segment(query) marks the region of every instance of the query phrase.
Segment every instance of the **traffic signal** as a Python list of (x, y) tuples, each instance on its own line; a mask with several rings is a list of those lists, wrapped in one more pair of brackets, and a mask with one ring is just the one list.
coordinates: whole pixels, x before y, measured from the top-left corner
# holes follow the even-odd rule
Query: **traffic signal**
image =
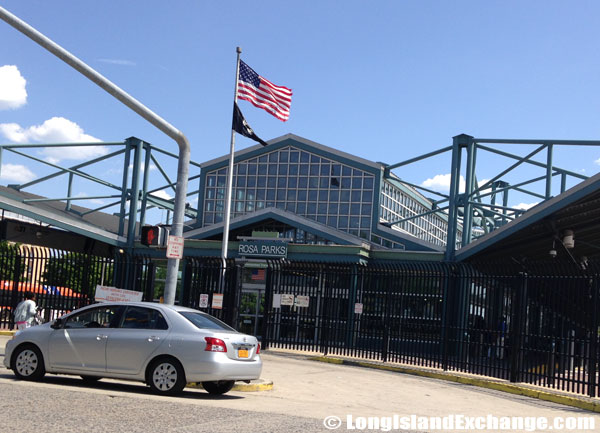
[(141, 242), (143, 245), (150, 246), (161, 246), (162, 242), (162, 228), (158, 226), (142, 226)]

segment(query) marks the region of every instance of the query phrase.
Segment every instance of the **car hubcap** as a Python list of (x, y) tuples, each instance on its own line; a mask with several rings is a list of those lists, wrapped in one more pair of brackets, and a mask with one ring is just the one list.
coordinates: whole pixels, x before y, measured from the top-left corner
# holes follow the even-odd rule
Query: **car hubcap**
[(37, 368), (38, 364), (38, 359), (35, 353), (31, 350), (23, 350), (18, 356), (16, 362), (16, 366), (17, 372), (23, 376), (29, 376), (35, 372)]
[(167, 391), (171, 389), (176, 384), (177, 380), (177, 372), (175, 368), (172, 364), (168, 363), (163, 363), (156, 367), (153, 373), (153, 382), (156, 387), (157, 388), (162, 391)]

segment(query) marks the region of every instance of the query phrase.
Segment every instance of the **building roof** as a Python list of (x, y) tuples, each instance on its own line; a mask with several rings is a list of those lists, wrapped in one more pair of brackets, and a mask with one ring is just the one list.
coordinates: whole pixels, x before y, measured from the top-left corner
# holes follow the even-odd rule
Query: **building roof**
[[(554, 247), (558, 255), (577, 257), (600, 257), (600, 173), (573, 187), (561, 194), (539, 204), (504, 226), (474, 241), (456, 252), (456, 259), (460, 261), (477, 259), (498, 260), (512, 257), (516, 259), (524, 258), (537, 260), (550, 258), (549, 251)], [(576, 247), (568, 251), (561, 245), (565, 230), (573, 230)]]

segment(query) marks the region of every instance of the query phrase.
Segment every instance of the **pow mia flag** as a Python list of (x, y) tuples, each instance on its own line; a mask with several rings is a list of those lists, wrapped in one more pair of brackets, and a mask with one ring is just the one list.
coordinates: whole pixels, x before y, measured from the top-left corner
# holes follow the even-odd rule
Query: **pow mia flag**
[(253, 130), (246, 121), (238, 106), (236, 102), (234, 102), (233, 118), (232, 123), (232, 129), (238, 133), (249, 138), (250, 138), (266, 147), (267, 143), (261, 139), (255, 134)]

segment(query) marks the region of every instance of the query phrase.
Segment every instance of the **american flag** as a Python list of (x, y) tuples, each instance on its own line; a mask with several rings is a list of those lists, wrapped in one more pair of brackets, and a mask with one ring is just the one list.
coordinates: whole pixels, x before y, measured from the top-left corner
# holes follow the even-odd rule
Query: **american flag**
[(275, 85), (271, 82), (258, 74), (240, 59), (238, 87), (238, 98), (251, 102), (255, 106), (265, 110), (282, 121), (288, 120), (290, 111), (292, 90), (286, 87)]
[(265, 269), (252, 269), (251, 276), (251, 280), (256, 280), (261, 281), (265, 280)]

